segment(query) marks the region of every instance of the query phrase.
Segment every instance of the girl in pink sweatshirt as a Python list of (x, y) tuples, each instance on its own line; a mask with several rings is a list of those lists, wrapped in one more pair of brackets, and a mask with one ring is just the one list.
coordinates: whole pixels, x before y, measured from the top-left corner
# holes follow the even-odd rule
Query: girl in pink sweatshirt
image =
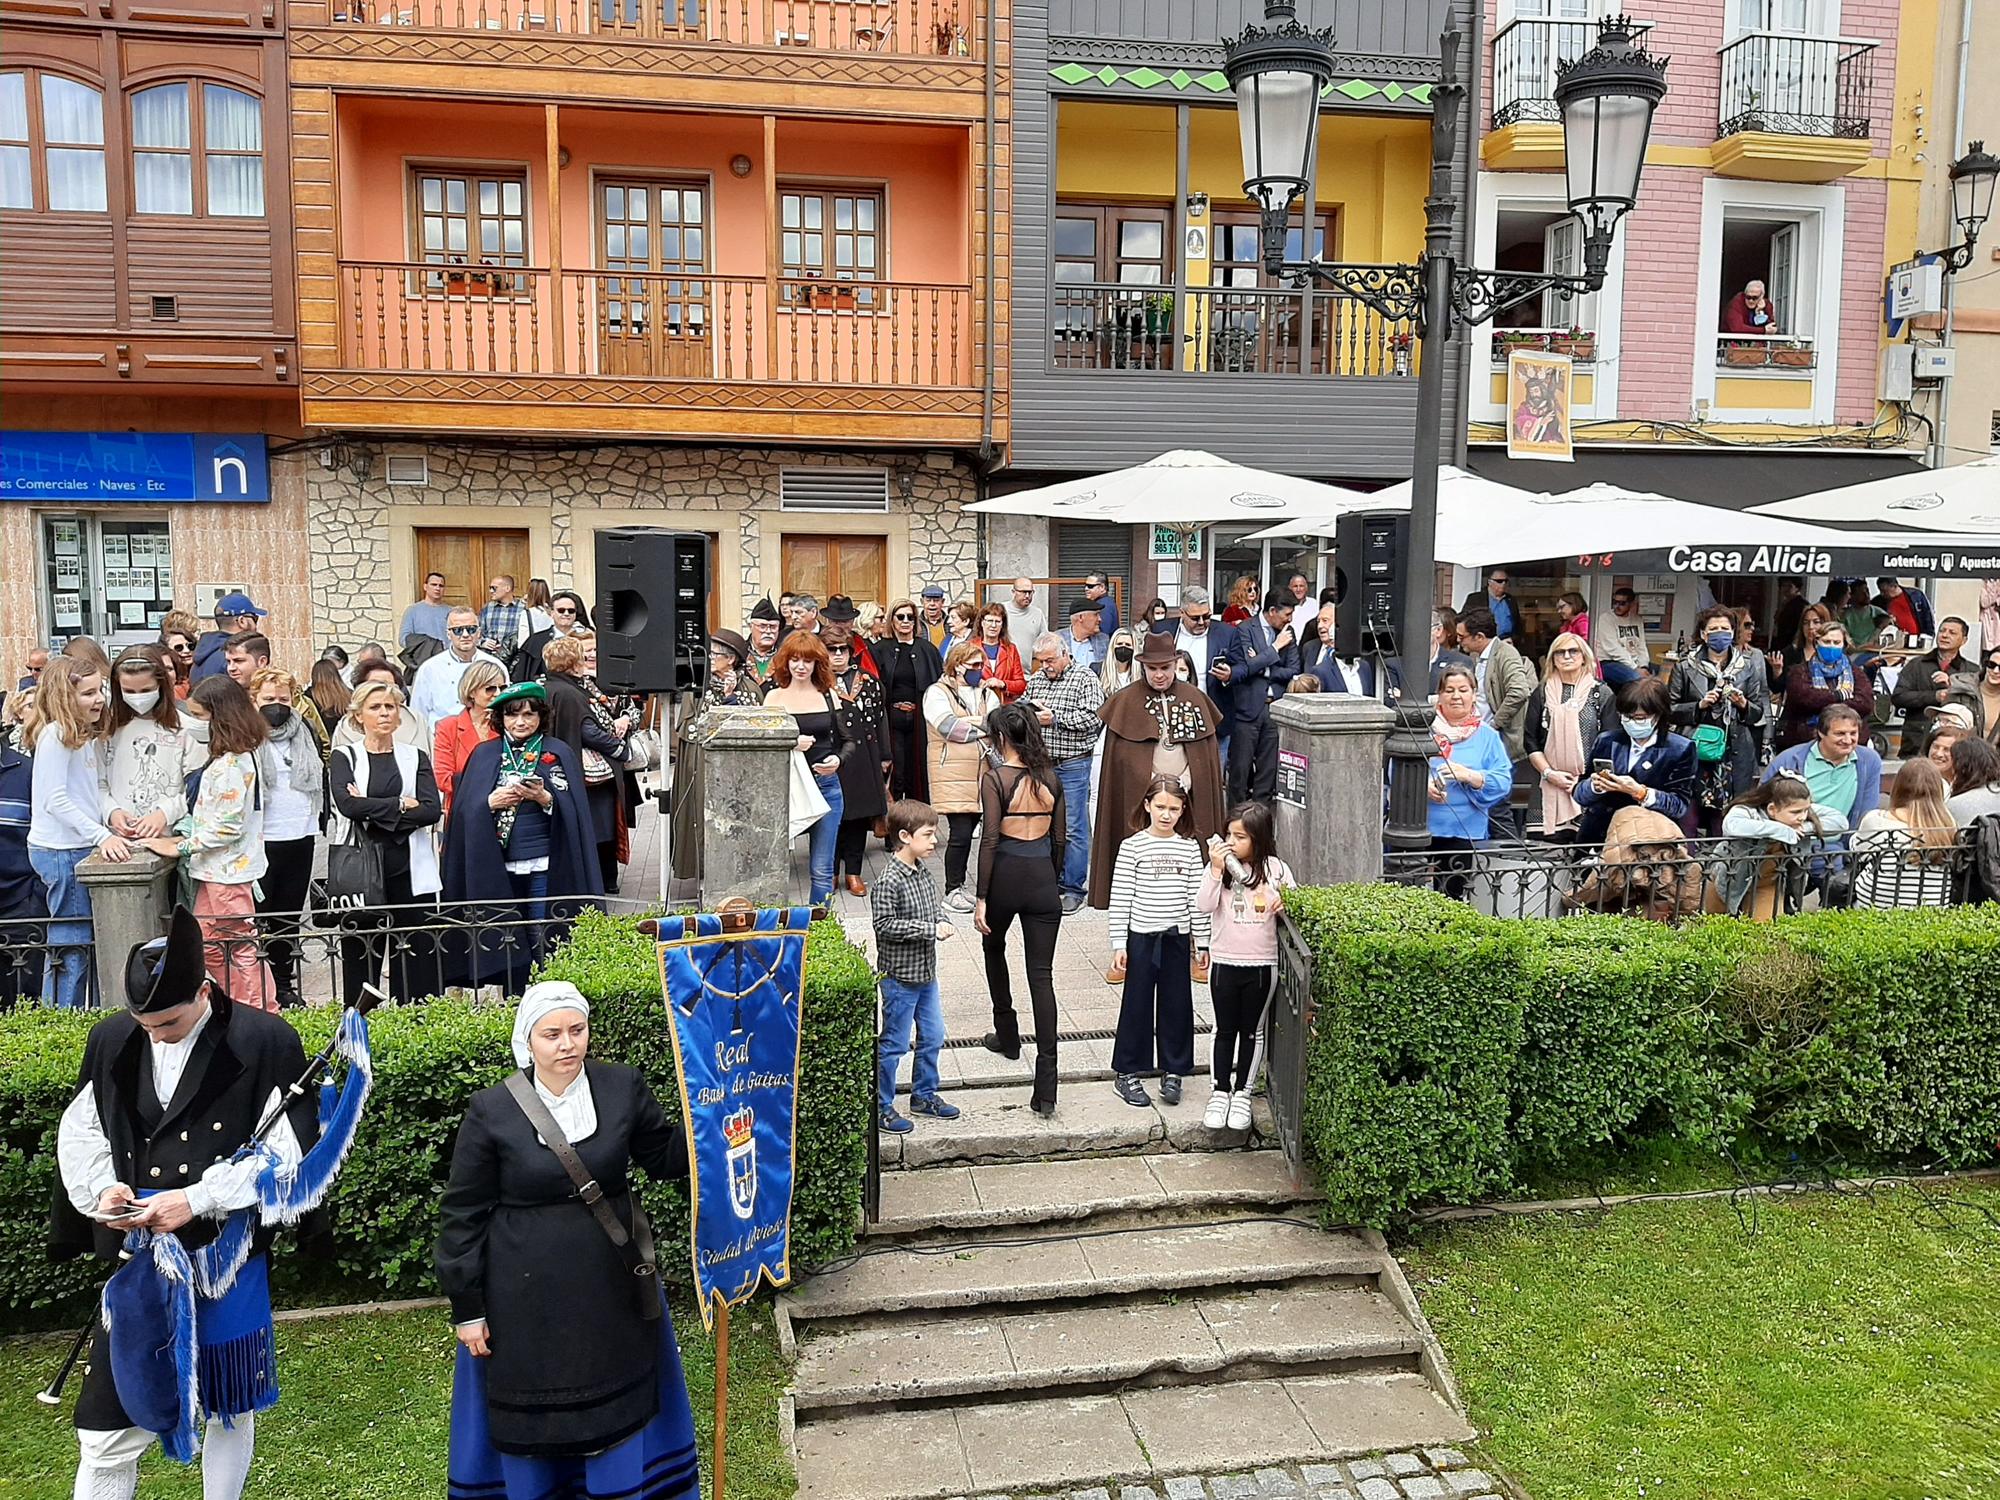
[(1277, 952), (1276, 920), (1283, 903), (1282, 890), (1297, 885), (1290, 869), (1274, 855), (1273, 814), (1267, 805), (1248, 801), (1232, 809), (1225, 837), (1209, 839), (1209, 863), (1197, 896), (1198, 908), (1211, 914), (1211, 994), (1216, 1017), (1212, 1044), (1213, 1091), (1203, 1117), (1206, 1128), (1246, 1130), (1251, 1126), (1251, 1090), (1261, 1058), (1262, 1026), (1275, 987)]

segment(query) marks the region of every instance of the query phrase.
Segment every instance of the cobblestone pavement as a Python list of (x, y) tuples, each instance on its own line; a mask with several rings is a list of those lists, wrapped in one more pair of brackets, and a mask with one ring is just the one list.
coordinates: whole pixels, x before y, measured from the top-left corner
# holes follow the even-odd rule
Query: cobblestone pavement
[(1144, 1483), (1115, 1483), (1042, 1495), (957, 1497), (961, 1500), (1506, 1500), (1511, 1493), (1498, 1478), (1474, 1466), (1461, 1451), (1449, 1448), (1428, 1448), (1339, 1463), (1313, 1464), (1207, 1476), (1185, 1476)]

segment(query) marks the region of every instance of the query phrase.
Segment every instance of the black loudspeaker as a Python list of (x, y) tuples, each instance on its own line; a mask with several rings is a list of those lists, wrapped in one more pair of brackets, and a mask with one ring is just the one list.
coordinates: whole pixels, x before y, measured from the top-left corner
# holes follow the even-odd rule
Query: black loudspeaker
[(1392, 657), (1398, 652), (1397, 635), (1401, 618), (1401, 573), (1408, 549), (1409, 512), (1343, 513), (1336, 524), (1336, 556), (1349, 584), (1336, 609), (1336, 645), (1341, 656), (1354, 660), (1377, 649)]
[(596, 542), (598, 681), (606, 690), (638, 693), (700, 691), (706, 687), (708, 671), (707, 609), (711, 583), (710, 539), (704, 534), (645, 527), (621, 527), (598, 532)]

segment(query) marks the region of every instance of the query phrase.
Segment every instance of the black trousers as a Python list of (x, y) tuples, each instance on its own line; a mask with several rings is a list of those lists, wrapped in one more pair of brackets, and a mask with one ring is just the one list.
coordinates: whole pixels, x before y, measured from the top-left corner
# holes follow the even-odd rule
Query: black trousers
[(394, 999), (412, 1001), (439, 993), (442, 987), (436, 944), (429, 934), (400, 935), (396, 930), (435, 920), (435, 912), (428, 904), (418, 907), (407, 870), (385, 876), (385, 911), (360, 913), (342, 924), (348, 929), (363, 929), (360, 935), (344, 935), (340, 942), (343, 998), (349, 1005), (359, 998), (363, 983), (378, 981), (386, 959), (389, 963), (388, 990)]
[(1275, 987), (1276, 965), (1239, 965), (1214, 962), (1210, 976), (1211, 996), (1215, 1012), (1215, 1029), (1212, 1039), (1212, 1070), (1216, 1089), (1226, 1092), (1247, 1091), (1253, 1085), (1260, 1028)]
[(1472, 840), (1459, 837), (1433, 835), (1429, 843), (1434, 871), (1433, 883), (1436, 889), (1455, 900), (1465, 900), (1474, 866)]
[(923, 780), (923, 759), (926, 749), (925, 722), (916, 707), (905, 713), (891, 706), (886, 711), (885, 721), (892, 764), (888, 793), (892, 801), (916, 796)]
[(944, 864), (946, 894), (957, 890), (965, 884), (971, 846), (979, 821), (978, 813), (943, 813), (947, 829), (947, 839)]
[(596, 845), (600, 866), (600, 871), (604, 895), (618, 896), (620, 888), (621, 867), (617, 853), (617, 839), (615, 833), (612, 838)]
[(278, 993), (298, 992), (298, 914), (307, 906), (316, 839), (309, 835), (304, 838), (266, 842), (268, 868), (259, 885), (262, 893), (255, 902), (265, 937), (265, 953)]
[(1114, 1073), (1137, 1074), (1157, 1070), (1163, 1074), (1188, 1075), (1194, 1073), (1191, 943), (1188, 933), (1172, 930), (1156, 933), (1128, 932), (1126, 945), (1127, 971), (1112, 1057)]
[(1228, 793), (1231, 805), (1247, 800), (1269, 803), (1276, 793), (1278, 729), (1267, 713), (1256, 721), (1237, 720), (1233, 726), (1228, 751)]
[(1051, 859), (998, 853), (994, 861), (992, 878), (985, 896), (988, 931), (982, 944), (997, 1039), (1006, 1048), (1019, 1046), (1020, 1034), (1006, 954), (1006, 936), (1017, 917), (1021, 922), (1036, 1043), (1032, 1104), (1054, 1106), (1057, 1085), (1058, 1021), (1052, 970), (1061, 918), (1059, 879)]
[(837, 879), (842, 874), (862, 876), (867, 842), (874, 818), (844, 820), (840, 825), (837, 835), (835, 873)]

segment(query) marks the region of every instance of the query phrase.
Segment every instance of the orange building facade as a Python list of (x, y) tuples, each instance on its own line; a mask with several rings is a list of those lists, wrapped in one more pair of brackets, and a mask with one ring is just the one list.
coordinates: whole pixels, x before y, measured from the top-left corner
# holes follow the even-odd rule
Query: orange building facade
[(386, 639), (428, 569), (447, 573), (447, 597), (480, 600), (493, 571), (594, 591), (594, 532), (633, 522), (706, 529), (716, 542), (715, 623), (735, 624), (757, 597), (786, 587), (883, 603), (935, 581), (958, 593), (977, 575), (976, 524), (959, 507), (974, 496), (979, 461), (1006, 443), (1006, 13), (981, 0), (840, 0), (296, 0), (287, 10), (300, 400), (306, 430), (331, 437), (307, 464), (313, 619), (326, 639)]

